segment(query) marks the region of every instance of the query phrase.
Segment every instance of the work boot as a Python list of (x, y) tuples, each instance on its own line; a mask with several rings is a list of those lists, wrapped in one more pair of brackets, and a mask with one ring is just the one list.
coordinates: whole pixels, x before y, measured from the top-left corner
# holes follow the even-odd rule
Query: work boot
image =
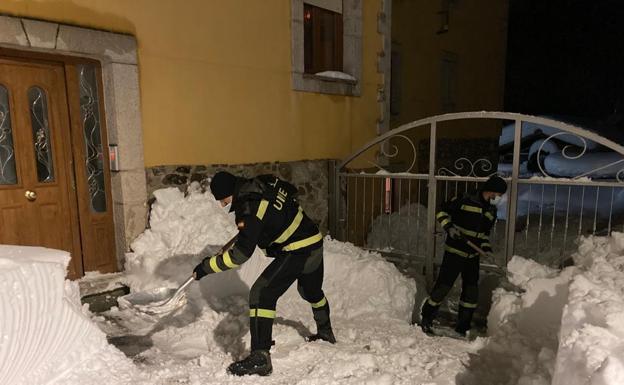
[(435, 333), (433, 329), (433, 324), (432, 320), (425, 318), (423, 318), (420, 323), (421, 329), (424, 333), (431, 336), (431, 335), (435, 335)]
[(227, 373), (238, 376), (250, 375), (269, 376), (272, 372), (272, 367), (269, 350), (255, 350), (250, 353), (249, 356), (242, 360), (235, 362), (228, 366)]
[(305, 339), (309, 342), (318, 341), (316, 340), (321, 340), (334, 344), (336, 343), (336, 339), (333, 333), (331, 326), (330, 327), (318, 328), (318, 329), (317, 333), (309, 336)]

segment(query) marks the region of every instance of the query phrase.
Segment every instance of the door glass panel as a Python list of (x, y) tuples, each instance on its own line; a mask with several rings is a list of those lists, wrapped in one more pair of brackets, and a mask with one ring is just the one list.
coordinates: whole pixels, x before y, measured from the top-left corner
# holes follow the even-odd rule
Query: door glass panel
[(11, 185), (17, 183), (16, 167), (14, 153), (9, 103), (8, 91), (4, 86), (0, 85), (0, 185)]
[(105, 193), (103, 155), (101, 128), (101, 115), (99, 107), (99, 97), (96, 68), (92, 65), (78, 65), (77, 68), (79, 80), (80, 94), (80, 105), (85, 147), (85, 166), (91, 205), (91, 210), (95, 212), (106, 212), (106, 197)]
[(48, 115), (48, 104), (45, 92), (40, 88), (35, 86), (29, 89), (28, 94), (33, 135), (36, 160), (36, 164), (38, 181), (44, 183), (54, 182), (54, 168), (52, 154), (51, 142)]

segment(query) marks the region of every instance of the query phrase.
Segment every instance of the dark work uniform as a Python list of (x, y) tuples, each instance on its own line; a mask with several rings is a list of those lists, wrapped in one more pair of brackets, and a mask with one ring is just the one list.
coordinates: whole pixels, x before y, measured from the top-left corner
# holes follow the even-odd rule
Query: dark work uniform
[(464, 239), (453, 239), (447, 235), (443, 259), (439, 274), (430, 296), (425, 303), (422, 309), (422, 323), (431, 322), (436, 316), (441, 303), (451, 289), (460, 273), (462, 276), (462, 288), (459, 305), (458, 318), (456, 329), (459, 333), (464, 333), (470, 329), (473, 314), (478, 301), (479, 254), (465, 242), (470, 241), (486, 252), (491, 252), (491, 246), (489, 242), (489, 236), (496, 219), (496, 207), (483, 199), (481, 191), (476, 193), (454, 198), (443, 204), (436, 217), (442, 227), (447, 230), (453, 225), (459, 230)]
[(297, 280), (299, 293), (307, 301), (311, 303), (314, 318), (319, 329), (330, 328), (329, 305), (322, 290), (323, 276), (323, 238), (317, 226), (303, 211), (296, 199), (297, 190), (294, 186), (271, 175), (264, 175), (251, 179), (237, 178), (233, 196), (232, 209), (235, 213), (236, 222), (239, 226), (239, 233), (236, 241), (230, 251), (206, 259), (201, 263), (205, 272), (214, 273), (238, 267), (252, 255), (256, 246), (265, 249), (267, 256), (275, 258), (252, 286), (249, 299), (250, 316), (251, 350), (269, 350), (272, 342), (272, 326), (276, 313), (276, 304), (279, 297)]

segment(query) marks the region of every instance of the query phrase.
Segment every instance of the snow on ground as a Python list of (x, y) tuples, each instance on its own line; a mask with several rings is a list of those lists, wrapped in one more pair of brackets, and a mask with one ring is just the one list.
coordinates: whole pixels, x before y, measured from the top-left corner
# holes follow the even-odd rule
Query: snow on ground
[[(624, 345), (624, 234), (616, 233), (611, 238), (586, 237), (574, 257), (578, 265), (559, 272), (522, 257), (514, 257), (508, 265), (509, 279), (515, 290), (496, 289), (489, 319), (489, 336), (470, 342), (443, 337), (431, 338), (409, 324), (417, 287), (377, 254), (325, 238), (325, 291), (332, 307), (332, 320), (339, 343), (332, 345), (324, 342), (306, 343), (303, 337), (314, 330), (311, 310), (292, 288), (279, 300), (273, 337), (277, 343), (272, 350), (274, 373), (268, 378), (228, 376), (224, 371), (231, 361), (245, 356), (249, 348), (247, 293), (250, 284), (270, 260), (258, 252), (238, 271), (209, 276), (191, 285), (186, 306), (166, 317), (155, 319), (131, 309), (114, 309), (102, 315), (86, 314), (108, 334), (109, 340), (132, 358), (127, 360), (79, 310), (76, 285), (62, 280), (67, 257), (24, 258), (0, 253), (0, 383), (23, 384), (104, 385), (129, 384), (382, 384), (509, 384), (530, 385), (555, 384), (621, 384), (624, 373), (622, 358)], [(128, 282), (135, 291), (163, 286), (174, 287), (184, 281), (204, 253), (214, 252), (222, 244), (235, 232), (228, 214), (221, 210), (210, 194), (194, 189), (187, 196), (172, 189), (159, 191), (151, 215), (151, 228), (133, 243), (134, 253), (127, 255)], [(38, 249), (37, 255), (50, 255)]]
[(582, 384), (624, 384), (624, 233), (615, 233), (610, 237), (593, 237), (586, 239), (574, 256), (576, 264), (582, 266), (584, 273), (575, 276), (570, 286), (570, 293), (561, 324), (559, 348), (553, 381), (553, 385), (560, 385), (573, 383)]
[(80, 303), (78, 285), (74, 282), (63, 280), (70, 257), (67, 252), (37, 247), (0, 245), (0, 384), (22, 385), (33, 384), (96, 384), (127, 383), (139, 373), (130, 360), (106, 342), (106, 337), (82, 312)]
[[(244, 357), (249, 349), (247, 294), (250, 286), (270, 260), (257, 249), (252, 258), (238, 270), (211, 275), (191, 285), (188, 295), (188, 305), (180, 311), (167, 319), (154, 320), (131, 309), (114, 309), (102, 316), (94, 317), (116, 345), (133, 356), (144, 380), (159, 384), (183, 383), (198, 384), (221, 383), (324, 384), (451, 384), (462, 367), (461, 361), (473, 347), (465, 341), (448, 340), (441, 349), (440, 340), (427, 337), (416, 327), (410, 325), (416, 291), (415, 281), (406, 278), (378, 254), (326, 238), (324, 249), (325, 278), (324, 289), (331, 306), (333, 326), (339, 342), (335, 345), (324, 343), (305, 343), (304, 336), (316, 331), (309, 304), (301, 300), (294, 285), (279, 301), (273, 337), (277, 343), (272, 350), (274, 373), (269, 379), (237, 378), (226, 375), (225, 370), (232, 360)], [(217, 245), (225, 243), (235, 231), (232, 214), (225, 213), (209, 194), (193, 188), (187, 196), (174, 189), (156, 191), (157, 200), (152, 209), (150, 228), (131, 245), (135, 252), (127, 256), (128, 281), (133, 290), (145, 290), (160, 286), (174, 287), (182, 282), (204, 255), (217, 250)]]

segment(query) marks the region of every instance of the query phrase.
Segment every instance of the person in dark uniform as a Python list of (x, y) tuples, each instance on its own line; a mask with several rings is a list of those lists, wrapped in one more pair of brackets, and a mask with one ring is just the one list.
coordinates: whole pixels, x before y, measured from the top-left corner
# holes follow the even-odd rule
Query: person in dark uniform
[(310, 303), (318, 333), (308, 337), (307, 341), (322, 340), (332, 343), (336, 342), (331, 326), (329, 304), (322, 289), (323, 277), (323, 238), (317, 226), (305, 213), (297, 201), (297, 189), (291, 184), (271, 175), (262, 175), (251, 179), (241, 178), (224, 171), (215, 174), (210, 184), (212, 193), (225, 209), (234, 212), (239, 231), (237, 238), (231, 249), (221, 254), (207, 257), (194, 269), (194, 276), (198, 280), (209, 274), (236, 268), (250, 258), (256, 246), (265, 249), (267, 256), (275, 258), (252, 285), (249, 296), (250, 317), (251, 351), (248, 357), (229, 366), (228, 373), (235, 375), (269, 375), (272, 371), (270, 352), (273, 322), (276, 315), (276, 303), (280, 296), (296, 281), (299, 294)]
[(492, 250), (489, 240), (489, 236), (496, 219), (496, 205), (508, 188), (506, 182), (498, 176), (491, 176), (477, 192), (459, 197), (455, 197), (443, 204), (436, 217), (442, 227), (447, 233), (445, 245), (445, 251), (438, 276), (430, 295), (423, 305), (421, 312), (421, 329), (428, 334), (435, 334), (432, 325), (439, 310), (439, 306), (451, 289), (460, 273), (462, 277), (462, 289), (459, 303), (458, 316), (455, 331), (465, 337), (471, 326), (472, 317), (478, 303), (479, 253), (466, 242), (469, 241), (483, 250), (487, 254), (491, 254)]

